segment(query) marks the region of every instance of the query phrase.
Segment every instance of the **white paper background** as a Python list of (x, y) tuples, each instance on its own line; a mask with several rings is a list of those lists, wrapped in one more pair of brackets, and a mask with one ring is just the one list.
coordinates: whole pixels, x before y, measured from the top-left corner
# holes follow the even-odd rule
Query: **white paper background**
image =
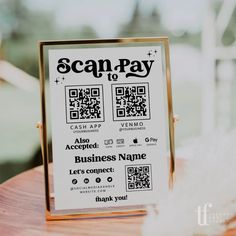
[[(51, 105), (53, 154), (54, 185), (55, 195), (55, 207), (57, 210), (62, 209), (71, 209), (103, 207), (147, 204), (156, 204), (161, 194), (164, 194), (168, 187), (168, 173), (166, 153), (166, 134), (165, 128), (168, 121), (165, 115), (164, 87), (165, 79), (163, 76), (162, 65), (161, 46), (153, 46), (151, 47), (130, 47), (86, 49), (55, 49), (49, 51), (49, 68)], [(100, 132), (84, 133), (74, 133), (70, 128), (71, 124), (66, 124), (65, 105), (65, 86), (74, 85), (91, 85), (93, 84), (102, 84), (104, 92), (104, 104), (105, 122), (91, 123), (89, 124), (101, 124)], [(122, 121), (113, 121), (112, 110), (111, 85), (121, 83), (142, 83), (149, 82), (151, 120), (141, 120), (146, 128), (145, 130), (119, 131)], [(151, 59), (155, 60), (152, 66), (149, 76), (145, 78), (139, 78), (135, 77), (125, 78), (125, 73), (120, 73), (117, 82), (108, 81), (106, 71), (102, 78), (94, 78), (92, 73), (81, 73), (77, 74), (73, 72), (63, 75), (56, 71), (58, 59), (68, 57), (71, 61), (78, 60), (85, 61), (91, 59), (96, 61), (100, 59), (110, 59), (113, 66), (118, 64), (120, 58), (126, 58), (130, 60), (147, 60)], [(153, 189), (148, 191), (140, 191), (126, 192), (125, 169), (125, 165), (138, 165), (140, 164), (152, 164), (152, 181)], [(146, 153), (147, 157), (146, 160), (138, 160), (133, 162), (127, 161), (118, 161), (87, 163), (74, 163), (74, 156), (88, 156), (92, 154), (99, 155), (114, 155), (118, 156), (119, 153)], [(112, 176), (115, 188), (107, 189), (105, 193), (94, 193), (82, 194), (77, 190), (70, 191), (70, 187), (77, 187), (93, 185), (98, 185), (93, 180), (99, 176), (103, 180), (99, 185), (104, 185), (107, 177)], [(99, 143), (99, 149), (74, 150), (64, 151), (67, 144), (73, 144), (76, 138), (86, 138), (90, 140), (90, 143)], [(77, 169), (106, 168), (109, 167), (114, 167), (114, 173), (72, 175), (68, 174), (70, 169)], [(124, 196), (128, 194), (128, 199), (123, 201), (95, 202), (95, 196), (106, 197)], [(125, 139), (125, 147), (117, 147), (114, 143), (111, 148), (107, 148), (104, 144), (104, 140), (113, 138), (114, 142), (119, 138)], [(144, 138), (151, 137), (158, 138), (157, 145), (148, 146)], [(157, 50), (157, 56), (150, 57), (146, 54), (151, 50)], [(128, 146), (132, 143), (134, 138), (138, 138), (138, 142), (142, 146)], [(90, 183), (86, 185), (82, 181), (87, 177), (90, 179)], [(71, 184), (74, 178), (79, 182), (75, 185)], [(56, 78), (63, 82), (56, 84), (55, 82)], [(64, 76), (64, 81), (60, 80)]]

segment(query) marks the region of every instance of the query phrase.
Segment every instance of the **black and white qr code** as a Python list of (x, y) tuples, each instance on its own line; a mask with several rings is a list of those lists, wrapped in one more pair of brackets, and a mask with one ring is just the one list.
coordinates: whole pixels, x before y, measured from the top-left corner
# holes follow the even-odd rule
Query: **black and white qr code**
[(149, 88), (148, 83), (137, 83), (133, 84), (113, 84), (112, 87), (113, 112), (113, 120), (115, 121), (130, 120), (145, 120), (150, 119), (150, 109)]
[(102, 85), (81, 85), (79, 86), (66, 86), (65, 89), (65, 95), (66, 115), (66, 119), (67, 123), (71, 123), (92, 122), (100, 122), (104, 121), (104, 117), (103, 96), (103, 89)]
[(125, 166), (126, 176), (126, 190), (129, 191), (139, 191), (152, 190), (152, 183), (151, 166), (150, 164), (146, 164), (144, 165), (135, 165)]

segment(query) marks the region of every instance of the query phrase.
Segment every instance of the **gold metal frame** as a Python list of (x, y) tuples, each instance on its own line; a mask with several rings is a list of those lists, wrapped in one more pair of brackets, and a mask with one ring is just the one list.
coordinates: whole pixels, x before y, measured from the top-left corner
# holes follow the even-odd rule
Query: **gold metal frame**
[(175, 167), (175, 154), (174, 131), (174, 126), (176, 119), (173, 115), (172, 97), (171, 78), (170, 67), (169, 46), (169, 42), (167, 37), (149, 37), (147, 38), (128, 38), (106, 39), (84, 40), (55, 41), (43, 41), (39, 42), (39, 66), (40, 86), (41, 108), (41, 117), (42, 121), (38, 123), (37, 127), (39, 128), (40, 132), (40, 137), (42, 154), (44, 169), (45, 194), (46, 206), (46, 220), (56, 220), (78, 218), (86, 218), (109, 217), (119, 216), (138, 215), (144, 215), (146, 211), (144, 207), (132, 209), (119, 209), (107, 211), (99, 211), (99, 212), (95, 210), (88, 213), (67, 213), (65, 212), (61, 213), (57, 213), (53, 212), (51, 200), (54, 198), (51, 191), (49, 171), (49, 154), (48, 150), (47, 129), (46, 103), (45, 78), (45, 72), (44, 47), (48, 46), (89, 45), (125, 45), (133, 43), (159, 43), (163, 44), (164, 48), (165, 58), (165, 65), (167, 96), (168, 111), (169, 139), (170, 152), (169, 165), (169, 187), (171, 190), (173, 186)]

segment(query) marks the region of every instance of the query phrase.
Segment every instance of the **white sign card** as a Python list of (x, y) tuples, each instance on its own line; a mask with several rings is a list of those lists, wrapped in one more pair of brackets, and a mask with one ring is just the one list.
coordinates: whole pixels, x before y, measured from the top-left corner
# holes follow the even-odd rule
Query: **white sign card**
[(50, 103), (52, 134), (53, 158), (53, 178), (55, 197), (55, 210), (116, 207), (140, 205), (158, 204), (158, 198), (168, 190), (168, 182), (169, 174), (167, 152), (168, 141), (167, 134), (168, 121), (166, 100), (166, 81), (163, 66), (164, 55), (161, 46), (100, 47), (94, 48), (48, 49), (50, 96)]

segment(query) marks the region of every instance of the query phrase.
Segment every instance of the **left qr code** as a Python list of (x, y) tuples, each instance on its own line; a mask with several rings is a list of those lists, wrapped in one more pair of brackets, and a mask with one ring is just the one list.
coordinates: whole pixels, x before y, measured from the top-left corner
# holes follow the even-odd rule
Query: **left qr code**
[(102, 85), (81, 85), (79, 86), (66, 86), (65, 89), (65, 99), (66, 119), (67, 123), (72, 123), (93, 122), (103, 122), (104, 120), (103, 94), (103, 89)]

